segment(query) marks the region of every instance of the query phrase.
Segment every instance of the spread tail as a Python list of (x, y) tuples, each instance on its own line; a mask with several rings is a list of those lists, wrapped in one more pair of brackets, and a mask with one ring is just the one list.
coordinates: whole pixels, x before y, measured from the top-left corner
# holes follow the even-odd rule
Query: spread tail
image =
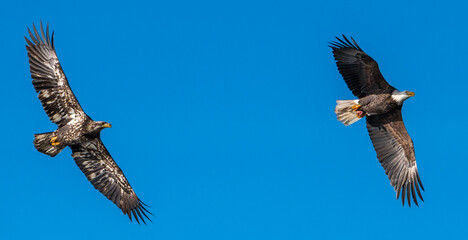
[(55, 146), (51, 145), (51, 141), (52, 137), (55, 137), (55, 132), (48, 132), (50, 133), (35, 134), (34, 144), (36, 149), (40, 152), (48, 155), (52, 157), (56, 156), (59, 153), (65, 148), (65, 146), (59, 145)]
[(337, 100), (337, 104), (335, 110), (336, 116), (337, 114), (337, 119), (341, 122), (346, 126), (347, 126), (359, 120), (360, 118), (356, 116), (355, 110), (352, 107), (355, 105), (359, 104), (359, 100)]

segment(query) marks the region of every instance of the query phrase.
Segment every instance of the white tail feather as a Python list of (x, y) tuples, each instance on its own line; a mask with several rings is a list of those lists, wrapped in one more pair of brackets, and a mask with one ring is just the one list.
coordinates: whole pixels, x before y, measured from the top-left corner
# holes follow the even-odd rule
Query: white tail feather
[(337, 119), (341, 122), (346, 126), (347, 126), (361, 119), (357, 117), (355, 112), (352, 108), (353, 105), (359, 104), (359, 100), (337, 100), (337, 104), (335, 110), (336, 116), (337, 114)]

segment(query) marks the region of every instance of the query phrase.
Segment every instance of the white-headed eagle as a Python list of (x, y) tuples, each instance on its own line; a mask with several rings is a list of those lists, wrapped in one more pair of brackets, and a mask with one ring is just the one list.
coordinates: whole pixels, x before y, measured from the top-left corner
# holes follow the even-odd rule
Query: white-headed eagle
[(146, 224), (145, 218), (150, 220), (146, 213), (151, 214), (145, 207), (146, 206), (137, 196), (119, 167), (115, 162), (100, 139), (100, 133), (102, 129), (112, 127), (109, 123), (101, 121), (94, 121), (84, 112), (72, 91), (59, 62), (54, 46), (54, 33), (50, 37), (48, 24), (45, 33), (41, 22), (40, 34), (33, 24), (34, 34), (27, 28), (31, 39), (25, 38), (27, 43), (26, 47), (29, 59), (32, 82), (44, 109), (51, 121), (58, 125), (58, 129), (52, 132), (39, 134), (35, 134), (34, 145), (38, 151), (48, 155), (54, 157), (68, 145), (72, 151), (72, 157), (94, 187), (120, 208), (132, 221), (132, 215), (138, 223), (142, 222)]
[(366, 116), (368, 132), (380, 162), (397, 194), (397, 200), (401, 193), (403, 206), (406, 198), (411, 207), (411, 197), (416, 205), (418, 205), (416, 193), (423, 202), (420, 188), (424, 191), (417, 168), (413, 143), (403, 123), (401, 111), (403, 102), (415, 94), (410, 91), (399, 91), (387, 83), (380, 71), (377, 62), (362, 50), (352, 37), (349, 41), (343, 34), (343, 39), (339, 38), (335, 41), (330, 43), (337, 66), (347, 85), (354, 95), (360, 99), (356, 100), (338, 100), (335, 110), (338, 120), (347, 126)]

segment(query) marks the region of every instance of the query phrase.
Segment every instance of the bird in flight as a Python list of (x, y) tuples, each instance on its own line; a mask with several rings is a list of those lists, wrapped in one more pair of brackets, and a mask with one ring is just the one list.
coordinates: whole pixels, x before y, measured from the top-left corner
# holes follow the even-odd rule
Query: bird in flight
[(73, 157), (77, 165), (94, 187), (121, 209), (132, 221), (132, 215), (138, 223), (142, 222), (146, 224), (145, 218), (151, 221), (147, 214), (151, 214), (145, 207), (146, 205), (137, 196), (122, 171), (113, 159), (100, 139), (100, 131), (111, 126), (111, 124), (103, 121), (93, 121), (83, 110), (71, 89), (58, 59), (54, 46), (54, 32), (49, 36), (49, 25), (45, 32), (41, 21), (40, 34), (33, 23), (33, 32), (28, 28), (30, 39), (25, 37), (27, 43), (26, 47), (29, 60), (32, 82), (42, 105), (50, 120), (58, 125), (58, 129), (52, 132), (35, 134), (34, 145), (38, 151), (53, 157), (62, 151), (67, 146), (71, 147)]
[(404, 125), (401, 110), (404, 101), (414, 96), (414, 92), (408, 91), (400, 91), (388, 84), (380, 72), (377, 62), (364, 52), (352, 37), (351, 41), (343, 35), (343, 39), (338, 38), (330, 44), (339, 71), (351, 92), (359, 99), (353, 100), (338, 100), (335, 110), (338, 120), (347, 126), (366, 116), (367, 129), (377, 155), (377, 157), (396, 192), (397, 200), (400, 195), (404, 206), (406, 196), (409, 207), (411, 205), (411, 197), (416, 205), (418, 205), (417, 195), (424, 202), (420, 189), (424, 190), (418, 171), (416, 162), (413, 142)]

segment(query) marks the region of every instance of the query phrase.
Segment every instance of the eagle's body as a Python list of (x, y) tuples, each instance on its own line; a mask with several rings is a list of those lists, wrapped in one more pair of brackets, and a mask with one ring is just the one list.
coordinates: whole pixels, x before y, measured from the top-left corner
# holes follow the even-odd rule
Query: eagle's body
[(71, 89), (57, 57), (54, 46), (53, 35), (49, 37), (48, 25), (45, 33), (41, 23), (41, 35), (34, 26), (34, 34), (28, 29), (31, 40), (25, 37), (28, 44), (26, 48), (28, 52), (32, 82), (44, 109), (52, 122), (58, 125), (58, 129), (52, 132), (35, 135), (34, 144), (37, 150), (52, 157), (56, 156), (67, 146), (71, 148), (73, 157), (76, 163), (93, 185), (98, 190), (121, 209), (124, 214), (128, 215), (131, 221), (133, 216), (138, 223), (141, 219), (145, 224), (145, 217), (149, 219), (143, 202), (138, 198), (121, 170), (117, 165), (105, 147), (100, 138), (101, 129), (112, 127), (109, 123), (101, 121), (94, 121), (84, 112)]
[(55, 141), (59, 142), (64, 145), (70, 146), (75, 145), (87, 140), (88, 136), (93, 136), (91, 135), (97, 136), (97, 130), (102, 130), (98, 126), (99, 124), (88, 117), (84, 117), (86, 118), (81, 118), (77, 121), (70, 122), (63, 126), (59, 128), (55, 131), (56, 139)]
[(384, 93), (380, 94), (373, 94), (359, 99), (359, 105), (361, 105), (360, 109), (368, 116), (371, 116), (386, 113), (395, 109), (398, 105), (398, 103), (392, 98), (392, 94)]
[(365, 53), (351, 37), (352, 43), (343, 34), (343, 39), (330, 43), (338, 69), (352, 93), (360, 99), (354, 100), (338, 100), (335, 110), (338, 120), (347, 126), (366, 116), (368, 132), (374, 146), (377, 156), (397, 194), (397, 200), (401, 192), (403, 205), (406, 196), (409, 206), (411, 197), (417, 206), (418, 205), (416, 194), (423, 200), (420, 189), (424, 190), (418, 173), (413, 143), (403, 123), (401, 112), (403, 102), (410, 97), (414, 96), (414, 92), (406, 91), (399, 91), (387, 83), (380, 72), (377, 62)]

